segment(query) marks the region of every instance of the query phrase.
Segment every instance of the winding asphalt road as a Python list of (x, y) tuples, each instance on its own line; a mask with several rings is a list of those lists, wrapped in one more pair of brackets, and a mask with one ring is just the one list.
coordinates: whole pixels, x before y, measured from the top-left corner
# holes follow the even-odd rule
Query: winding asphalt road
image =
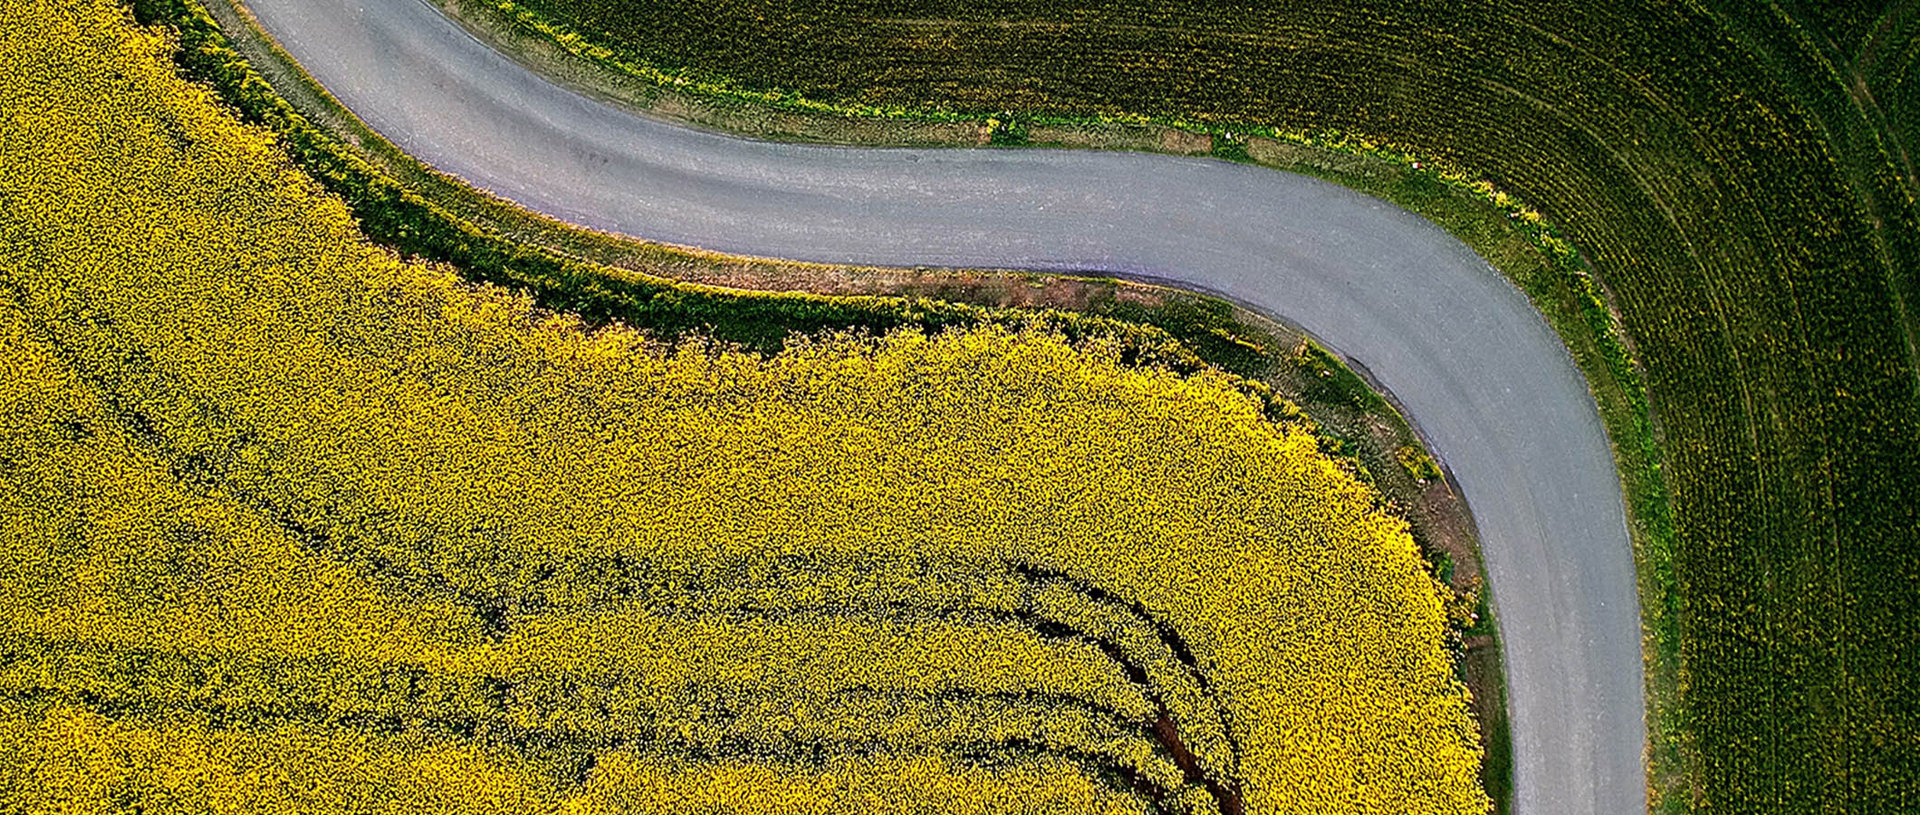
[(857, 149), (750, 142), (646, 119), (564, 90), (487, 47), (421, 0), (245, 0), (264, 28), (334, 95), (375, 129), (430, 165), (536, 210), (582, 224), (652, 239), (739, 253), (829, 262), (1097, 270), (1153, 276), (1212, 290), (1296, 323), (1367, 368), (1401, 403), (1458, 480), (1478, 522), (1502, 631), (1509, 684), (1518, 812), (1524, 815), (1645, 815), (1640, 619), (1622, 497), (1606, 437), (1585, 384), (1559, 340), (1519, 292), (1468, 248), (1423, 219), (1383, 202), (1314, 179), (1218, 161), (1137, 154), (1026, 150)]

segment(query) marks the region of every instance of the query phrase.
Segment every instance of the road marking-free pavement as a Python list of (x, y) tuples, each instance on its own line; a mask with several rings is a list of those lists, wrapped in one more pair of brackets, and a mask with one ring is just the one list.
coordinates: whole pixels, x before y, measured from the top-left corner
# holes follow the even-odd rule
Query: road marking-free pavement
[(1646, 811), (1641, 633), (1631, 549), (1614, 461), (1592, 398), (1562, 343), (1521, 294), (1474, 252), (1433, 224), (1388, 203), (1309, 177), (1208, 159), (1060, 150), (849, 148), (750, 141), (641, 117), (558, 86), (478, 41), (423, 0), (245, 0), (264, 29), (351, 111), (417, 159), (526, 207), (579, 224), (644, 238), (737, 253), (826, 262), (1104, 271), (1148, 276), (1213, 291), (1297, 324), (1364, 368), (1397, 399), (1455, 477), (1476, 519), (1500, 625), (1508, 683), (1517, 812), (1523, 815), (1643, 815)]

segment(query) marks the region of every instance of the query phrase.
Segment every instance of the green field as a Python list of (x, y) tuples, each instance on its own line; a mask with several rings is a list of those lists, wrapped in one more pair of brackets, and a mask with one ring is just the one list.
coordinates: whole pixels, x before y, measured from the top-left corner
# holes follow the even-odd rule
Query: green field
[[(360, 228), (431, 228), (487, 275), (539, 270), (538, 291), (580, 266), (530, 248), (517, 256), (368, 175), (352, 208), (290, 158), (285, 133), (247, 126), (211, 92), (176, 75), (170, 30), (139, 28), (117, 3), (9, 0), (0, 38), (0, 364), (0, 666), (0, 812), (269, 812), (1246, 812), (1481, 813), (1480, 749), (1452, 657), (1448, 602), (1407, 530), (1358, 474), (1245, 380), (1191, 362), (1152, 330), (1037, 313), (988, 321), (973, 311), (959, 328), (715, 337), (672, 322), (655, 334), (539, 308), (531, 295), (461, 280), (449, 265), (396, 256)], [(646, 281), (605, 300), (667, 317), (733, 298), (781, 318), (910, 320), (901, 301), (752, 298)]]
[[(1648, 619), (1655, 804), (1661, 811), (1894, 812), (1911, 808), (1920, 778), (1920, 659), (1912, 636), (1920, 531), (1920, 222), (1914, 154), (1920, 97), (1920, 3), (1767, 3), (1240, 2), (840, 0), (523, 0), (498, 4), (603, 48), (601, 57), (693, 94), (815, 113), (845, 112), (904, 123), (992, 119), (993, 140), (1014, 143), (1042, 130), (1156, 122), (1218, 133), (1266, 134), (1418, 159), (1511, 195), (1575, 248), (1625, 329), (1648, 402), (1641, 404), (1633, 384), (1587, 364), (1619, 449), (1636, 525)], [(1418, 205), (1417, 190), (1385, 193)]]

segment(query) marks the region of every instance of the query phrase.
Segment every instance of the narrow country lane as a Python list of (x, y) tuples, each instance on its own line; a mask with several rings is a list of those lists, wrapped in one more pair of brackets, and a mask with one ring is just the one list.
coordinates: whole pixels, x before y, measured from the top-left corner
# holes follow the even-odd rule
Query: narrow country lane
[(1153, 155), (1042, 150), (857, 149), (753, 142), (642, 118), (560, 88), (478, 42), (422, 0), (245, 0), (263, 27), (350, 110), (419, 159), (529, 208), (591, 227), (729, 252), (828, 262), (1098, 270), (1159, 278), (1219, 293), (1299, 325), (1365, 368), (1396, 397), (1456, 477), (1477, 520), (1501, 627), (1509, 685), (1517, 809), (1523, 815), (1641, 815), (1646, 809), (1640, 616), (1623, 503), (1610, 449), (1585, 383), (1559, 340), (1521, 294), (1471, 250), (1435, 226), (1397, 207), (1319, 180), (1225, 162)]

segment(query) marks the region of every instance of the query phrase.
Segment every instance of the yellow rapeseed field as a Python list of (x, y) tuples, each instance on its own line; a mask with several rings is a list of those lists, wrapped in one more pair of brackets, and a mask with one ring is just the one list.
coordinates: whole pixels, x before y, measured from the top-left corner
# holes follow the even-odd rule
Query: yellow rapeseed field
[(666, 349), (629, 330), (594, 331), (366, 244), (342, 206), (292, 169), (273, 143), (171, 73), (167, 45), (106, 0), (0, 0), (0, 603), (0, 811), (1000, 813), (1011, 812), (1482, 813), (1477, 743), (1446, 653), (1440, 598), (1403, 526), (1303, 431), (1275, 425), (1227, 378), (1123, 366), (1118, 349), (1030, 330), (812, 338), (768, 359), (690, 343)]

